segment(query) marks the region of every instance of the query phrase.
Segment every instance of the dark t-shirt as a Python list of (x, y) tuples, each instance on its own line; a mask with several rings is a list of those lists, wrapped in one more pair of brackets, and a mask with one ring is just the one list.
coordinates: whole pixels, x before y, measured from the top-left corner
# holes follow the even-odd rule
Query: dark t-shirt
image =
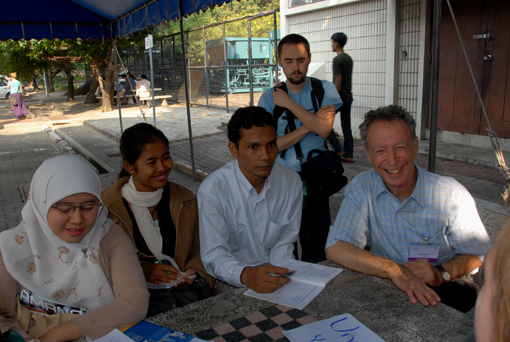
[(352, 88), (352, 80), (353, 60), (348, 54), (344, 53), (339, 53), (333, 60), (333, 84), (335, 80), (335, 75), (342, 75), (341, 88), (339, 94), (344, 103), (353, 101)]

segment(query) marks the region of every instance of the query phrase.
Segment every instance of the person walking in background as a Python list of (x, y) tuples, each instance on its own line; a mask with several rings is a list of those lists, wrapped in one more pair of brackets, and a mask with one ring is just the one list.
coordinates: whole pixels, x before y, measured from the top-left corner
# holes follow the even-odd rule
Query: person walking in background
[(342, 158), (343, 162), (353, 163), (353, 139), (351, 127), (351, 106), (353, 99), (352, 90), (352, 79), (353, 61), (351, 57), (344, 52), (343, 48), (347, 41), (347, 36), (342, 32), (337, 32), (331, 36), (332, 51), (338, 54), (333, 60), (333, 82), (344, 104), (339, 108), (342, 129), (344, 138), (344, 143), (343, 150), (333, 129), (328, 138), (334, 149)]
[(10, 89), (10, 98), (16, 98), (17, 105), (13, 105), (13, 116), (19, 120), (25, 119), (28, 114), (27, 109), (23, 101), (22, 87), (21, 82), (16, 79), (16, 72), (12, 72), (9, 77), (9, 81), (6, 87), (8, 89)]

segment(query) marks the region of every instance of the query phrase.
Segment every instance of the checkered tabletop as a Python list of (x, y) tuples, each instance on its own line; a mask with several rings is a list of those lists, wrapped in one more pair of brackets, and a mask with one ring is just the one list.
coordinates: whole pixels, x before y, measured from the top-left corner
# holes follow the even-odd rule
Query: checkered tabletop
[(282, 305), (275, 305), (234, 320), (216, 327), (211, 328), (196, 334), (198, 338), (210, 341), (221, 342), (266, 342), (275, 341), (279, 342), (290, 341), (283, 335), (282, 331), (289, 330), (317, 321), (314, 318), (303, 311)]

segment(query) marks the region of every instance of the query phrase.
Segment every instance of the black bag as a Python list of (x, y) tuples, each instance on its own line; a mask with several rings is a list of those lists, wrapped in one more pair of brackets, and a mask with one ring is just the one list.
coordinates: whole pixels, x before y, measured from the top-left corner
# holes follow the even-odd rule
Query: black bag
[(344, 187), (347, 183), (347, 177), (343, 176), (344, 170), (341, 161), (341, 159), (336, 152), (328, 150), (324, 151), (315, 149), (309, 152), (307, 162), (302, 163), (300, 175), (303, 180), (306, 180), (307, 186), (307, 190), (310, 196), (317, 195), (328, 197), (332, 195)]
[(167, 289), (149, 289), (150, 296), (149, 301), (149, 307), (147, 317), (171, 310), (214, 296), (214, 292), (209, 286), (208, 282), (200, 277), (197, 272), (197, 281), (189, 285), (181, 285)]
[[(301, 165), (301, 172), (299, 173), (302, 179), (306, 181), (307, 187), (307, 193), (311, 196), (323, 196), (328, 197), (337, 192), (347, 184), (347, 177), (343, 176), (344, 169), (341, 162), (341, 159), (336, 152), (328, 150), (325, 141), (326, 151), (316, 149), (309, 152), (307, 161)], [(321, 81), (311, 77), (312, 86), (311, 99), (315, 113), (320, 109), (324, 95), (324, 90)], [(276, 122), (285, 112), (288, 123), (287, 130), (291, 132), (296, 130), (294, 119), (294, 114), (288, 110), (281, 107), (276, 106), (273, 112)], [(298, 160), (302, 161), (304, 156), (299, 141), (293, 146)], [(287, 92), (285, 84), (278, 87)], [(280, 157), (284, 157), (286, 150), (281, 152)], [(314, 157), (314, 153), (319, 155)]]
[(13, 106), (17, 106), (18, 104), (17, 98), (11, 95), (10, 99), (9, 100), (9, 104), (11, 104)]

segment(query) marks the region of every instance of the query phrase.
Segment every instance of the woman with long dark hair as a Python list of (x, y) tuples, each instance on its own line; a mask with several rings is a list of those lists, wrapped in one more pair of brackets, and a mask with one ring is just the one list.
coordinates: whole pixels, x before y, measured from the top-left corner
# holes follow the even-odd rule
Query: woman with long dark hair
[[(196, 197), (190, 190), (167, 180), (173, 166), (173, 162), (169, 151), (169, 141), (161, 131), (149, 124), (139, 123), (125, 130), (120, 141), (120, 149), (123, 161), (123, 168), (116, 183), (102, 193), (103, 200), (109, 211), (109, 217), (115, 220), (124, 229), (139, 251), (139, 257), (146, 280), (150, 284), (161, 286), (174, 283), (181, 288), (189, 287), (202, 277), (207, 280), (205, 294), (212, 294), (214, 279), (206, 273), (201, 260), (200, 253), (198, 219), (198, 207)], [(165, 311), (187, 303), (171, 302), (176, 298), (171, 298), (177, 290), (169, 290), (163, 293), (149, 285), (150, 296), (149, 315)]]

